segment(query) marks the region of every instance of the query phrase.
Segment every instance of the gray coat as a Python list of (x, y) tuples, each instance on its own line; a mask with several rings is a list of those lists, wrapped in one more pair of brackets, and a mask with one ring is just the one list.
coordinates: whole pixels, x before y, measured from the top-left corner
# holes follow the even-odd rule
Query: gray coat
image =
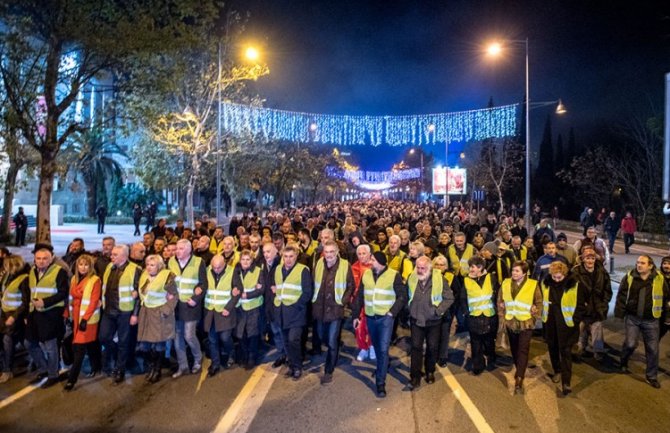
[[(171, 272), (165, 284), (165, 290), (173, 296), (173, 299), (168, 300), (166, 304), (155, 308), (148, 308), (142, 305), (139, 309), (138, 326), (138, 333), (137, 340), (140, 342), (159, 343), (174, 338), (175, 334), (175, 307), (178, 301), (178, 293), (175, 281), (175, 275)], [(140, 291), (144, 289), (144, 287), (140, 287)]]

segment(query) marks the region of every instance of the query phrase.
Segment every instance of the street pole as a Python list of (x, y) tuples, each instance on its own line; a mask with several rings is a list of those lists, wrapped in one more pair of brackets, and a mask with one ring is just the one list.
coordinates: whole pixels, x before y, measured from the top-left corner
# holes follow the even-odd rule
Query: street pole
[(449, 170), (448, 155), (449, 143), (447, 139), (445, 142), (445, 186), (444, 207), (446, 208), (448, 207), (450, 203), (448, 191), (448, 174)]
[(216, 151), (216, 218), (217, 226), (221, 224), (221, 214), (220, 210), (221, 204), (221, 161), (220, 157), (221, 147), (222, 120), (221, 115), (222, 108), (221, 93), (222, 66), (221, 51), (221, 43), (219, 40), (218, 47), (218, 72), (217, 89), (218, 105)]
[(424, 183), (424, 159), (423, 148), (421, 151), (421, 164), (420, 173), (421, 189), (420, 187), (421, 195), (421, 199), (423, 199)]
[(530, 197), (530, 160), (531, 156), (530, 147), (531, 144), (530, 139), (530, 131), (529, 118), (530, 106), (529, 83), (529, 64), (528, 41), (528, 37), (525, 40), (525, 71), (526, 115), (526, 151), (525, 172), (526, 176), (525, 183), (525, 221), (526, 229), (529, 235), (531, 234), (531, 223), (530, 214), (531, 210)]

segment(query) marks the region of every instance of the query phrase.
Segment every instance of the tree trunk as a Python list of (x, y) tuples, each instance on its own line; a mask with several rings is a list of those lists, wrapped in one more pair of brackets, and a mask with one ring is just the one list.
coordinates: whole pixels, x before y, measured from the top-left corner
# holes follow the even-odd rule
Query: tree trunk
[(501, 184), (495, 183), (497, 184), (495, 184), (499, 199), (499, 212), (503, 212), (502, 211), (504, 207), (503, 194), (502, 196)]
[(87, 208), (86, 212), (87, 216), (91, 218), (95, 217), (96, 205), (97, 197), (97, 186), (93, 176), (85, 173), (82, 175), (86, 188), (86, 204)]
[(6, 175), (4, 184), (5, 188), (3, 201), (4, 205), (1, 224), (0, 222), (0, 242), (9, 242), (11, 238), (10, 222), (12, 217), (12, 208), (15, 192), (16, 180), (21, 166), (10, 163)]
[(36, 243), (51, 243), (51, 238), (50, 215), (54, 176), (56, 169), (55, 156), (48, 152), (43, 152), (41, 155), (40, 179), (38, 195), (37, 218), (37, 228)]
[(185, 217), (186, 201), (186, 196), (183, 190), (179, 188), (178, 193), (178, 217), (182, 219), (186, 218)]
[(186, 208), (188, 224), (187, 227), (195, 227), (194, 221), (194, 206), (193, 199), (195, 187), (195, 175), (190, 175), (186, 193)]

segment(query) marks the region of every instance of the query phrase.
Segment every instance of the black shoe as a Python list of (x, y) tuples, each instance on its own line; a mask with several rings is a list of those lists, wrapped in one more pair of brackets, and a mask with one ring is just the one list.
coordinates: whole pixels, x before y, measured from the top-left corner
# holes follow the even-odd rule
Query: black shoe
[(207, 376), (210, 377), (214, 377), (220, 371), (220, 367), (217, 366), (217, 367), (210, 366), (208, 370)]
[(474, 376), (478, 376), (484, 371), (479, 369), (474, 370), (473, 368), (472, 372)]
[(113, 381), (115, 384), (119, 384), (123, 382), (125, 379), (125, 371), (123, 370), (118, 370), (115, 375), (113, 379)]
[(558, 373), (554, 373), (551, 377), (553, 383), (559, 383), (561, 379), (561, 375), (560, 372), (556, 372)]
[(418, 388), (419, 387), (421, 382), (421, 378), (411, 378), (409, 384), (408, 382), (408, 387), (410, 390), (414, 390)]
[(65, 392), (66, 391), (70, 391), (74, 389), (75, 384), (74, 382), (70, 382), (68, 381), (64, 387)]
[(572, 391), (570, 385), (568, 384), (563, 384), (562, 389), (562, 394), (565, 396), (569, 395)]
[(312, 349), (307, 353), (311, 356), (321, 356), (323, 352), (320, 350), (316, 349)]
[(48, 376), (48, 373), (44, 372), (43, 373), (39, 373), (28, 383), (31, 384), (36, 384)]
[(654, 379), (647, 378), (646, 381), (649, 385), (656, 389), (660, 389), (661, 387), (661, 386), (658, 380)]
[(41, 386), (40, 388), (42, 389), (46, 389), (51, 387), (59, 382), (58, 378), (48, 378)]
[(518, 377), (516, 378), (515, 379), (515, 384), (514, 393), (515, 395), (522, 394), (523, 394), (523, 378)]
[(294, 369), (290, 367), (289, 367), (285, 373), (286, 374), (284, 374), (286, 378), (292, 377), (294, 374)]
[(333, 381), (333, 377), (332, 373), (324, 373), (320, 380), (321, 385), (325, 385), (330, 383)]
[(435, 377), (434, 373), (427, 373), (426, 378), (426, 383), (431, 384), (435, 382)]
[(84, 377), (89, 378), (93, 378), (100, 374), (102, 372), (93, 370), (93, 371), (90, 372)]
[(385, 398), (386, 396), (386, 394), (385, 385), (377, 385), (377, 396), (380, 398)]
[(245, 366), (245, 370), (249, 371), (254, 369), (256, 366), (255, 362), (251, 360), (250, 360), (246, 362)]
[(448, 359), (446, 358), (440, 358), (437, 363), (439, 366), (443, 368), (447, 366), (448, 362)]
[(285, 356), (281, 356), (274, 361), (272, 365), (273, 368), (277, 368), (284, 364), (286, 362), (286, 358)]
[(293, 373), (292, 378), (294, 381), (298, 381), (301, 378), (302, 374), (302, 369), (295, 369)]

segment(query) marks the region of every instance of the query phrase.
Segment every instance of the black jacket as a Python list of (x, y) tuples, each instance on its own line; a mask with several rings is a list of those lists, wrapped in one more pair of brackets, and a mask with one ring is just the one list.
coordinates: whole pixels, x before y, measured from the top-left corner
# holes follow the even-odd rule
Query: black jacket
[(582, 289), (587, 300), (587, 305), (585, 311), (585, 318), (597, 321), (604, 321), (607, 317), (609, 303), (613, 295), (610, 277), (602, 264), (596, 260), (594, 272), (590, 273), (584, 268), (583, 264), (578, 266), (573, 269), (573, 273), (579, 284), (581, 291)]
[[(622, 280), (619, 286), (615, 307), (615, 317), (619, 318), (623, 318), (627, 315), (638, 316), (638, 309), (640, 290), (646, 288), (644, 312), (641, 319), (654, 319), (652, 312), (652, 283), (657, 272), (655, 269), (646, 280), (642, 280), (636, 269), (630, 272), (633, 278), (629, 287), (628, 280), (628, 273)], [(667, 314), (668, 308), (668, 302), (670, 298), (670, 293), (667, 282), (664, 278), (663, 293), (663, 312)]]

